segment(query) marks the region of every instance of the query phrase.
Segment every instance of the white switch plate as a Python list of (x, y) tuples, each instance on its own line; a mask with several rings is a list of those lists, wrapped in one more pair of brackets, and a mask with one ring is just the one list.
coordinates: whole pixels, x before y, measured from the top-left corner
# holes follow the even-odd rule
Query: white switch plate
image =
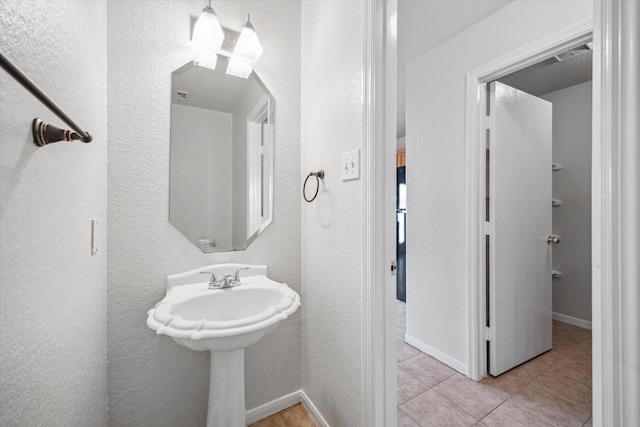
[(343, 181), (358, 179), (360, 178), (360, 151), (361, 150), (357, 149), (346, 153), (343, 153), (342, 157), (341, 166), (341, 177)]

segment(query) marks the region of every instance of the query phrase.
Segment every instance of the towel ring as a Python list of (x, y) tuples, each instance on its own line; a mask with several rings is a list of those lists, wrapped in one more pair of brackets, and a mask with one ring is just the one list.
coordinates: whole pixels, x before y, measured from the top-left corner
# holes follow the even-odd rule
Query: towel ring
[[(316, 199), (319, 189), (320, 183), (320, 179), (324, 179), (325, 174), (323, 170), (319, 170), (318, 172), (310, 172), (307, 176), (304, 182), (303, 187), (303, 196), (305, 200), (305, 201), (309, 203), (314, 201)], [(316, 188), (315, 193), (311, 199), (308, 199), (306, 195), (306, 186), (308, 181), (311, 176), (314, 176), (316, 179)]]

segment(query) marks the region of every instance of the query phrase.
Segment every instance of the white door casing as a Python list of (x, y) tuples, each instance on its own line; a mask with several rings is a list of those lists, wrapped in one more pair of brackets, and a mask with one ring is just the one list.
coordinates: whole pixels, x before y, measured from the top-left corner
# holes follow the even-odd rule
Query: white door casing
[(492, 125), (490, 131), (490, 234), (490, 324), (492, 335), (490, 342), (490, 374), (498, 375), (550, 349), (552, 344), (552, 301), (551, 264), (552, 244), (547, 244), (547, 237), (552, 231), (551, 189), (552, 109), (552, 103), (494, 81), (490, 86), (490, 109)]

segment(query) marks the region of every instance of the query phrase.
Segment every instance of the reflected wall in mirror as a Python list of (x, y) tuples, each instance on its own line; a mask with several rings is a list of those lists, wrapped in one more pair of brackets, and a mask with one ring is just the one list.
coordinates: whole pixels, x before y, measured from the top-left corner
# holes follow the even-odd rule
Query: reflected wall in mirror
[(273, 160), (275, 127), (274, 118), (275, 100), (254, 71), (247, 80), (226, 74), (226, 57), (219, 57), (215, 71), (191, 62), (172, 72), (169, 221), (183, 234), (204, 252), (243, 250), (271, 223), (273, 216)]

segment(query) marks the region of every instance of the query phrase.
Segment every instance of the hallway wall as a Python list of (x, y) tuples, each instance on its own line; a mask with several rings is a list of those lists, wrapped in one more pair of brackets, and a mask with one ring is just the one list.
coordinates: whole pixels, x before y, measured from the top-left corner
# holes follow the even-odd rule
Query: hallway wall
[[(60, 128), (68, 127), (2, 69), (0, 76), (0, 426), (46, 425), (65, 426), (105, 426), (107, 417), (106, 326), (107, 254), (106, 233), (107, 206), (106, 1), (69, 1), (54, 2), (0, 1), (0, 51), (33, 81), (78, 124), (94, 136), (91, 144), (62, 142), (43, 147), (34, 146), (30, 124), (35, 116)], [(98, 254), (90, 255), (91, 219), (97, 219)]]

